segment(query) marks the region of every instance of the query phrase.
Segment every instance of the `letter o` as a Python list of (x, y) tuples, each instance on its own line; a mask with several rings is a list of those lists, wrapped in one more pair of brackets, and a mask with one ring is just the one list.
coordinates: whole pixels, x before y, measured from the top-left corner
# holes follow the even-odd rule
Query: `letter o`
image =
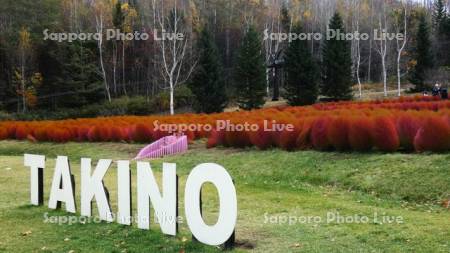
[[(230, 175), (222, 166), (212, 163), (205, 163), (197, 166), (190, 173), (186, 182), (185, 195), (185, 212), (187, 223), (192, 233), (197, 240), (205, 244), (215, 246), (223, 244), (230, 238), (234, 231), (237, 220), (237, 200), (235, 187)], [(202, 185), (207, 182), (212, 183), (217, 189), (219, 197), (220, 207), (218, 220), (216, 224), (212, 226), (206, 225), (203, 219), (200, 208), (200, 194)]]

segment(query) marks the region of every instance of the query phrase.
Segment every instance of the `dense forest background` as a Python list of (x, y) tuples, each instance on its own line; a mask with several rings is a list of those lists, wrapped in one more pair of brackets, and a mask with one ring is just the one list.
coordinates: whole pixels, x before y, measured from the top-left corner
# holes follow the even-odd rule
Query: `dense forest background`
[[(102, 114), (105, 103), (108, 108), (105, 113), (119, 114), (123, 113), (142, 114), (169, 110), (172, 100), (175, 108), (192, 106), (193, 89), (198, 85), (197, 71), (202, 60), (199, 44), (202, 30), (207, 30), (215, 46), (203, 43), (217, 53), (221, 68), (214, 69), (214, 73), (221, 76), (227, 98), (234, 99), (242, 88), (236, 84), (236, 67), (241, 59), (238, 54), (246, 34), (249, 30), (254, 30), (259, 42), (265, 66), (269, 66), (278, 55), (283, 55), (289, 46), (287, 41), (263, 40), (264, 30), (273, 33), (289, 33), (300, 23), (304, 33), (325, 33), (335, 12), (340, 14), (346, 32), (365, 32), (373, 35), (374, 29), (385, 30), (389, 33), (402, 33), (407, 40), (353, 40), (349, 43), (352, 85), (364, 87), (373, 83), (383, 83), (386, 91), (390, 85), (401, 86), (411, 83), (424, 86), (438, 82), (445, 85), (449, 83), (450, 47), (449, 1), (346, 0), (124, 0), (3, 0), (0, 6), (0, 111), (12, 113), (46, 113), (72, 110), (81, 113), (81, 108), (88, 108), (83, 116)], [(102, 33), (113, 28), (125, 32), (158, 32), (184, 33), (184, 40), (178, 41), (139, 40), (125, 41), (90, 40), (73, 42), (44, 40), (44, 31), (56, 33), (68, 32), (79, 33)], [(323, 60), (324, 41), (310, 40), (301, 47), (307, 47), (318, 67)], [(272, 92), (271, 71), (267, 69), (265, 93), (270, 97)]]

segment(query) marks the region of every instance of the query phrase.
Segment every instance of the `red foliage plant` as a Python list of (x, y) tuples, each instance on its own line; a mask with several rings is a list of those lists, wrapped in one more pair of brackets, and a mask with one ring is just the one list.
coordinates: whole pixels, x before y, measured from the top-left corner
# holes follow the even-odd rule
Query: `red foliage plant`
[(76, 140), (81, 142), (87, 140), (89, 140), (88, 135), (90, 128), (85, 126), (81, 126), (76, 129)]
[(350, 146), (352, 150), (359, 151), (368, 151), (373, 147), (371, 134), (372, 130), (372, 121), (367, 117), (361, 117), (357, 118), (354, 118), (351, 120), (349, 132), (349, 140)]
[(101, 135), (102, 128), (101, 130), (100, 127), (96, 126), (94, 126), (90, 128), (87, 134), (87, 137), (90, 142), (100, 142), (102, 140)]
[(409, 151), (414, 149), (414, 139), (420, 127), (420, 123), (418, 119), (410, 115), (403, 115), (398, 118), (397, 123), (397, 130), (400, 142), (400, 144), (404, 149)]
[(0, 140), (4, 140), (8, 138), (8, 133), (7, 129), (2, 126), (0, 128)]
[(27, 126), (23, 125), (20, 125), (15, 128), (15, 139), (19, 140), (23, 140), (27, 139), (27, 137), (31, 132), (31, 131)]
[(107, 126), (106, 126), (102, 128), (99, 132), (100, 141), (105, 142), (110, 141), (111, 139), (111, 127)]
[[(188, 114), (172, 116), (153, 115), (147, 116), (135, 116), (101, 117), (93, 119), (82, 119), (54, 121), (33, 121), (29, 122), (11, 121), (1, 121), (0, 126), (0, 139), (14, 139), (25, 140), (30, 135), (29, 140), (62, 142), (69, 141), (111, 141), (118, 142), (122, 141), (147, 143), (172, 133), (159, 131), (154, 125), (157, 120), (161, 124), (216, 125), (219, 120), (228, 120), (234, 125), (241, 125), (247, 122), (260, 124), (264, 121), (295, 125), (295, 132), (290, 132), (280, 129), (270, 132), (252, 130), (247, 132), (231, 130), (227, 132), (214, 133), (202, 129), (185, 132), (190, 141), (209, 136), (207, 147), (220, 145), (238, 147), (256, 146), (262, 150), (274, 146), (289, 150), (296, 149), (310, 149), (327, 150), (333, 147), (337, 150), (349, 150), (364, 151), (369, 150), (375, 145), (380, 150), (393, 151), (399, 148), (410, 149), (414, 147), (420, 151), (448, 150), (448, 126), (450, 122), (450, 101), (419, 97), (406, 97), (396, 100), (389, 100), (323, 103), (312, 106), (294, 107), (282, 107), (248, 111), (231, 112), (214, 114)], [(397, 121), (386, 119), (386, 115)]]
[(301, 126), (301, 129), (298, 136), (297, 135), (296, 143), (296, 147), (301, 150), (305, 150), (310, 148), (312, 147), (310, 135), (311, 135), (311, 132), (313, 121), (312, 119), (306, 119)]
[(224, 138), (224, 133), (225, 132), (221, 131), (212, 130), (212, 131), (208, 139), (207, 144), (207, 148), (211, 148), (216, 147), (223, 144)]
[(328, 138), (329, 141), (334, 148), (339, 151), (344, 151), (350, 149), (349, 136), (350, 121), (349, 121), (348, 117), (344, 116), (342, 116), (332, 120), (329, 125), (327, 134)]
[(297, 146), (297, 139), (301, 131), (302, 130), (298, 127), (300, 126), (295, 126), (293, 130), (294, 131), (291, 131), (285, 130), (281, 132), (280, 137), (279, 145), (282, 149), (290, 151), (294, 150)]
[(311, 141), (314, 148), (318, 150), (323, 150), (321, 151), (327, 150), (331, 148), (331, 144), (328, 139), (328, 128), (332, 120), (330, 117), (324, 116), (326, 117), (321, 117), (319, 118), (313, 123), (311, 133)]
[(265, 131), (263, 123), (258, 123), (258, 131), (250, 131), (249, 136), (251, 144), (262, 150), (268, 149), (269, 148), (273, 145), (272, 136), (271, 132)]
[(37, 141), (42, 141), (40, 142), (46, 141), (48, 140), (48, 136), (47, 132), (49, 131), (45, 126), (37, 128), (33, 131), (33, 135)]
[[(290, 125), (292, 125), (294, 129), (284, 129), (281, 131), (279, 131), (279, 135), (278, 146), (283, 149), (291, 151), (297, 148), (297, 139), (302, 129), (302, 122), (296, 121), (293, 118), (291, 122), (290, 120)], [(289, 121), (283, 121), (282, 120), (283, 124), (288, 124)], [(271, 136), (273, 136), (272, 133)]]
[(375, 146), (380, 150), (386, 152), (392, 152), (396, 151), (399, 147), (400, 143), (395, 124), (389, 117), (385, 116), (381, 116), (376, 118), (375, 118), (372, 130), (373, 130), (372, 135)]
[(191, 141), (195, 140), (196, 136), (195, 132), (191, 131), (187, 131), (183, 133), (182, 134), (186, 135), (189, 142), (193, 142)]
[(10, 123), (12, 124), (7, 124), (6, 128), (9, 140), (10, 139), (15, 139), (15, 134), (17, 125), (14, 123)]
[(242, 148), (246, 147), (251, 146), (251, 144), (248, 132), (244, 131), (225, 131), (224, 136), (224, 144), (225, 146)]
[(416, 151), (421, 152), (425, 151), (442, 152), (446, 151), (450, 149), (450, 127), (448, 122), (444, 118), (435, 116), (431, 116), (425, 120), (424, 124), (418, 131), (414, 141), (414, 144)]
[(127, 139), (125, 137), (124, 131), (121, 128), (114, 126), (111, 129), (110, 133), (110, 137), (111, 141), (119, 141)]
[(141, 124), (137, 124), (132, 128), (131, 132), (132, 140), (136, 142), (143, 143), (150, 142), (153, 140), (153, 136), (152, 131), (150, 128), (145, 125), (140, 123)]
[(70, 141), (72, 138), (71, 134), (69, 130), (65, 128), (57, 128), (59, 129), (54, 129), (51, 131), (47, 133), (49, 140), (56, 142), (62, 143)]

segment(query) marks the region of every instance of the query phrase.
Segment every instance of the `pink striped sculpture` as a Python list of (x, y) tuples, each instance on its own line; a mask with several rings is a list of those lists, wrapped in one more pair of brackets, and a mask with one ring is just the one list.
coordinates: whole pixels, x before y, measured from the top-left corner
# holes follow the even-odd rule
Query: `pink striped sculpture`
[(160, 158), (167, 155), (171, 155), (181, 153), (187, 151), (188, 147), (188, 143), (187, 136), (166, 136), (151, 144), (142, 149), (138, 154), (135, 159), (136, 160), (148, 158), (146, 159), (153, 159)]

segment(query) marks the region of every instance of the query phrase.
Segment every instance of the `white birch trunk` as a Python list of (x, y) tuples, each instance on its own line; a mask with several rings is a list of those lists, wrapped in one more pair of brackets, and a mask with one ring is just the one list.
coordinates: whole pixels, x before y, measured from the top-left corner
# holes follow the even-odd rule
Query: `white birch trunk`
[(97, 33), (101, 34), (102, 36), (99, 36), (98, 43), (99, 56), (103, 79), (104, 79), (104, 83), (106, 94), (109, 102), (111, 102), (111, 98), (110, 89), (107, 80), (106, 73), (104, 65), (103, 56), (103, 17), (101, 12), (100, 15), (96, 15)]

